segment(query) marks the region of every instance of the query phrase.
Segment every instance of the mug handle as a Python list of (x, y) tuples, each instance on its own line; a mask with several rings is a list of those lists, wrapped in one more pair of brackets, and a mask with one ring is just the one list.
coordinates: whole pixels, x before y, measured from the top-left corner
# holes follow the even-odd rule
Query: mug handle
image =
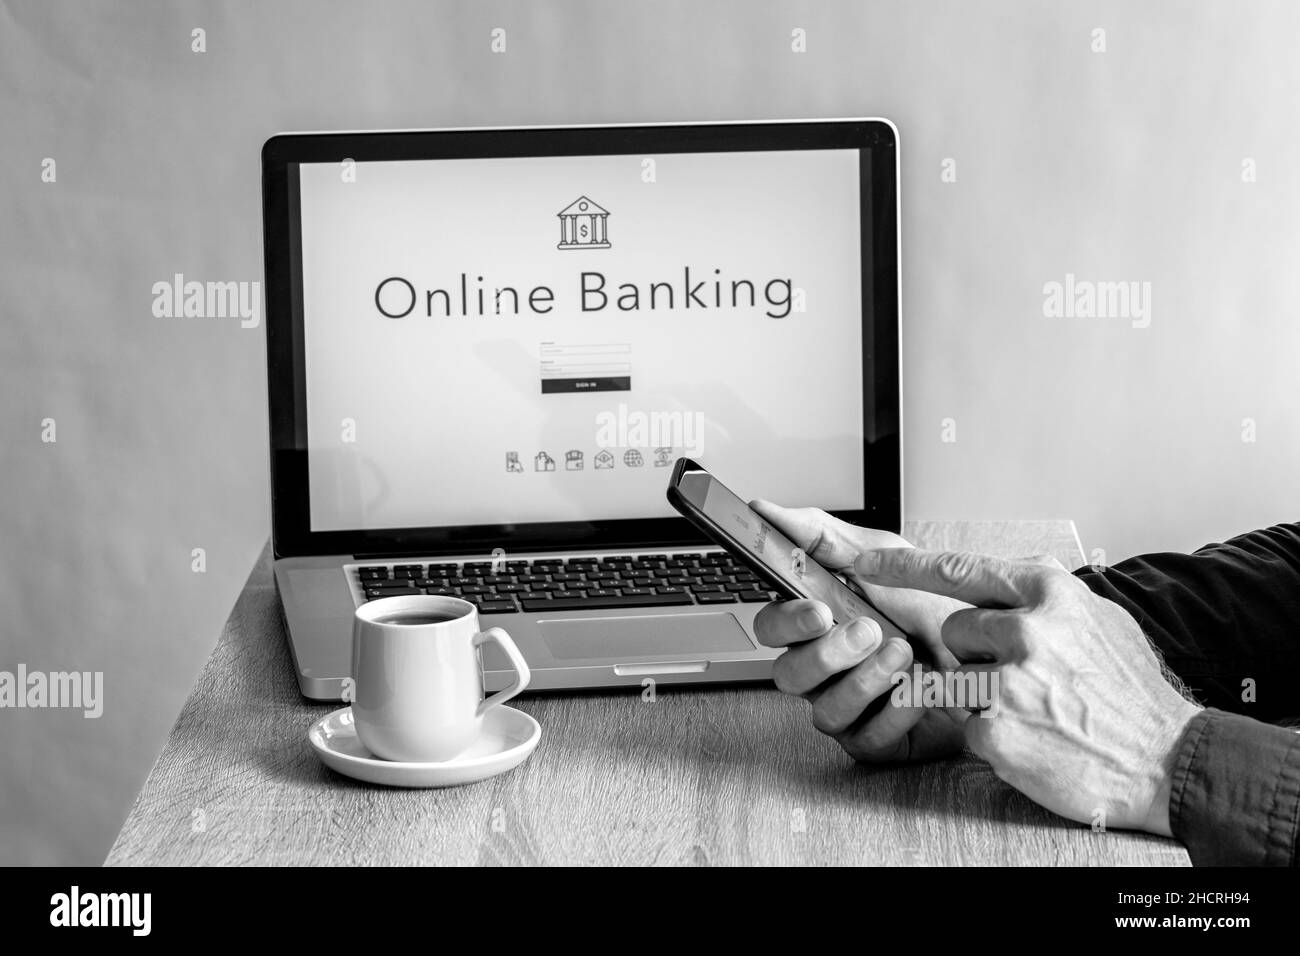
[(501, 627), (493, 627), (474, 636), (473, 645), (476, 649), (489, 642), (496, 642), (506, 654), (515, 673), (515, 680), (510, 686), (486, 698), (480, 702), (476, 710), (476, 717), (480, 717), (490, 709), (516, 696), (528, 686), (531, 678), (530, 669), (513, 641)]

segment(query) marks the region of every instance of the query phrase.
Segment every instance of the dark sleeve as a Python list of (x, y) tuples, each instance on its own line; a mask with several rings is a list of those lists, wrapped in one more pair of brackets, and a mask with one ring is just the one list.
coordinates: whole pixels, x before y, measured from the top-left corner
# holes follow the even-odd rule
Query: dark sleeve
[(1200, 710), (1186, 728), (1175, 759), (1170, 807), (1170, 822), (1173, 835), (1186, 845), (1193, 865), (1297, 865), (1297, 834), (1300, 829), (1300, 733), (1215, 709)]
[(1161, 653), (1167, 666), (1205, 705), (1274, 722), (1300, 716), (1300, 524), (1283, 524), (1240, 536), (1220, 544), (1207, 545), (1192, 554), (1160, 553), (1135, 557), (1108, 568), (1087, 567), (1075, 572), (1095, 592), (1127, 609)]
[(1170, 809), (1171, 828), (1197, 865), (1296, 865), (1300, 822), (1300, 734), (1265, 722), (1296, 718), (1300, 707), (1300, 525), (1286, 523), (1199, 549), (1191, 555), (1168, 553), (1135, 557), (1110, 568), (1088, 567), (1075, 572), (1095, 593), (1125, 607), (1160, 651), (1169, 670), (1208, 708), (1198, 713), (1186, 728), (1175, 758)]

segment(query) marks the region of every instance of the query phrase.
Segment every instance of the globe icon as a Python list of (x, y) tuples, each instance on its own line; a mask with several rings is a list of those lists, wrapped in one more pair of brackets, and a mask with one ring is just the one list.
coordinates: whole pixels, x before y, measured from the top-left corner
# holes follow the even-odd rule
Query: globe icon
[(626, 467), (641, 467), (644, 463), (643, 458), (639, 451), (635, 449), (631, 449), (624, 453), (623, 459)]

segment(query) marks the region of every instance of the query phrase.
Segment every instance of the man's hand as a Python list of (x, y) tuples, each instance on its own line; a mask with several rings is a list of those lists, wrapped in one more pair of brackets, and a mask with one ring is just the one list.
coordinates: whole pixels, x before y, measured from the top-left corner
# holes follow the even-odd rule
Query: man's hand
[(993, 717), (973, 717), (964, 723), (966, 745), (990, 763), (998, 776), (1043, 806), (1076, 821), (1170, 835), (1169, 814), (1172, 762), (1184, 728), (1199, 708), (1182, 697), (1163, 677), (1156, 658), (1138, 624), (1121, 607), (1092, 593), (1085, 584), (1064, 570), (970, 554), (891, 549), (865, 553), (856, 560), (856, 576), (879, 586), (918, 589), (975, 605), (952, 613), (942, 625), (942, 640), (956, 657), (969, 662), (962, 670), (998, 674), (998, 700)]
[[(880, 712), (864, 718), (863, 713), (874, 700), (894, 692), (893, 675), (911, 670), (914, 648), (901, 638), (883, 644), (880, 626), (866, 617), (832, 626), (832, 613), (823, 603), (807, 600), (774, 602), (761, 610), (754, 624), (759, 641), (768, 646), (789, 648), (774, 663), (774, 680), (780, 690), (812, 701), (814, 727), (836, 740), (853, 758), (865, 762), (933, 759), (958, 753), (964, 745), (961, 727), (968, 715), (960, 709), (885, 706)], [(879, 587), (854, 575), (854, 563), (860, 552), (878, 548), (911, 548), (905, 540), (891, 533), (849, 525), (817, 509), (786, 509), (764, 501), (754, 501), (751, 506), (820, 565), (852, 577), (874, 605), (912, 637), (929, 663), (946, 669), (958, 663), (942, 644), (941, 629), (948, 614), (968, 606), (952, 599), (920, 591)], [(902, 692), (910, 697), (911, 674), (905, 675)]]

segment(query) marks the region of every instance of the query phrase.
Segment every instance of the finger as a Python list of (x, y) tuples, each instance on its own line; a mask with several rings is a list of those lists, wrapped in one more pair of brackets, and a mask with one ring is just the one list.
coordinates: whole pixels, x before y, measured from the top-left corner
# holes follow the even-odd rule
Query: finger
[(896, 676), (912, 664), (912, 650), (907, 641), (901, 638), (894, 638), (883, 644), (881, 648), (821, 690), (813, 704), (813, 722), (815, 727), (822, 732), (833, 736), (849, 728), (863, 713), (867, 706), (883, 694), (889, 693), (896, 682)]
[(1064, 571), (1066, 569), (1060, 560), (1053, 555), (1047, 554), (1041, 554), (1017, 559), (1018, 562), (1024, 564), (1033, 564)]
[[(838, 571), (851, 571), (857, 555), (865, 549), (887, 541), (893, 546), (911, 548), (910, 544), (892, 533), (848, 525), (818, 509), (789, 509), (757, 498), (749, 504), (763, 518), (780, 530), (816, 562)], [(909, 590), (878, 586), (855, 576), (855, 582), (872, 604), (886, 613), (904, 632), (914, 636), (937, 634), (942, 621), (951, 611), (967, 606), (960, 602), (930, 594), (923, 595)], [(950, 666), (957, 661), (945, 659), (940, 648), (929, 647), (936, 666)]]
[(754, 621), (755, 634), (761, 644), (770, 647), (783, 647), (808, 641), (825, 635), (833, 625), (832, 613), (824, 603), (808, 599), (795, 599), (770, 603), (760, 610)]
[(966, 745), (975, 755), (993, 765), (995, 771), (999, 771), (1000, 759), (999, 740), (1005, 736), (1007, 724), (996, 717), (985, 714), (968, 719), (963, 726), (963, 734)]
[(879, 624), (867, 618), (859, 618), (846, 624), (837, 626), (821, 637), (790, 648), (774, 662), (773, 677), (778, 689), (788, 694), (804, 696), (835, 676), (859, 664), (878, 648), (883, 638)]
[(977, 606), (1011, 608), (1034, 604), (1042, 591), (1044, 578), (1053, 572), (1037, 566), (1018, 564), (994, 557), (964, 552), (934, 552), (917, 549), (891, 549), (864, 550), (855, 563), (854, 573), (871, 582), (888, 586), (919, 589), (949, 597)]
[(969, 662), (1005, 660), (1023, 651), (1023, 635), (1020, 621), (1014, 618), (1015, 612), (980, 608), (966, 608), (952, 613), (942, 624), (940, 635), (943, 643), (959, 661)]
[(953, 599), (912, 589), (892, 588), (873, 584), (860, 578), (855, 573), (851, 578), (868, 600), (885, 614), (907, 634), (923, 646), (929, 663), (937, 667), (950, 667), (959, 662), (936, 640), (947, 617), (954, 612), (970, 606)]
[(906, 673), (891, 691), (891, 699), (881, 711), (853, 725), (834, 737), (846, 752), (856, 760), (867, 763), (907, 761), (912, 755), (909, 734), (925, 713), (925, 707), (910, 706), (912, 676)]
[(812, 559), (825, 567), (837, 570), (849, 568), (863, 548), (863, 543), (856, 540), (853, 533), (862, 530), (846, 524), (817, 508), (789, 509), (761, 499), (750, 502), (751, 508), (780, 531)]

